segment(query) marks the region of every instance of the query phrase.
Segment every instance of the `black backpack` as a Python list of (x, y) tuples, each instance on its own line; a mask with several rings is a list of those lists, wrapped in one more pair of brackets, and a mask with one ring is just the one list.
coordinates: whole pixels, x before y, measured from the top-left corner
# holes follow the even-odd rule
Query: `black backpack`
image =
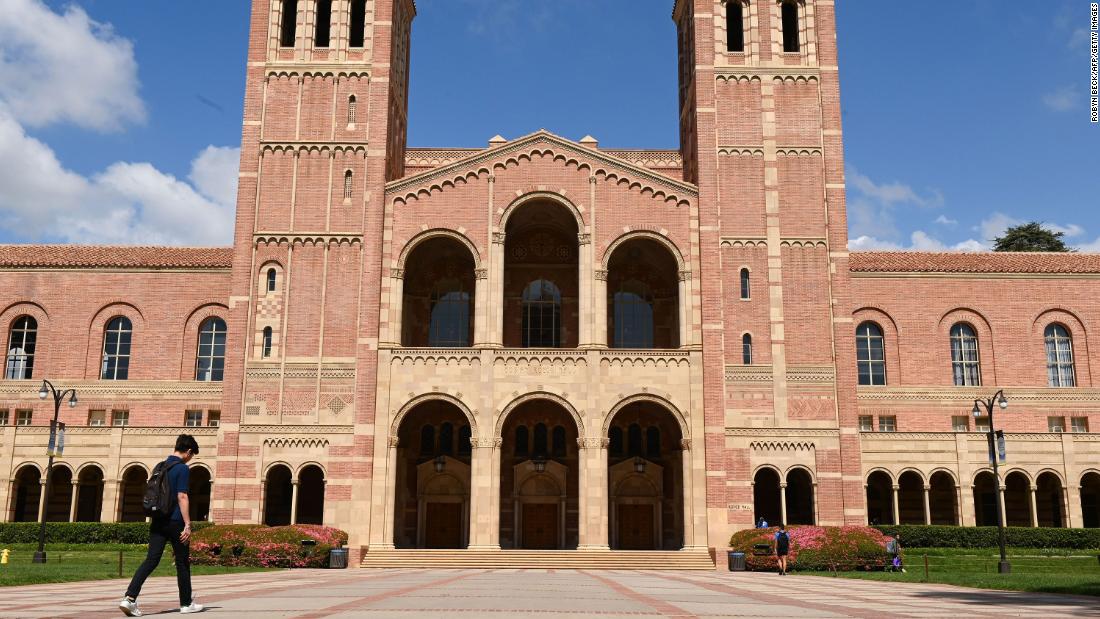
[(143, 499), (143, 508), (146, 515), (152, 517), (168, 517), (177, 505), (177, 499), (172, 492), (168, 476), (168, 471), (181, 462), (173, 462), (170, 466), (166, 460), (156, 465), (147, 483)]

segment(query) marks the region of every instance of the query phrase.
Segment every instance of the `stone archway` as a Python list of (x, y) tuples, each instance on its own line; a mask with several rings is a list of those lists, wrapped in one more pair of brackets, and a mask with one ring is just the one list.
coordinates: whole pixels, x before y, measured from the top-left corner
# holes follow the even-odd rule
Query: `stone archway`
[(874, 471), (867, 477), (866, 488), (866, 499), (868, 524), (872, 525), (887, 524), (896, 524), (893, 502), (893, 482), (889, 474), (884, 471)]
[(753, 491), (755, 522), (759, 522), (761, 517), (771, 526), (782, 525), (780, 476), (777, 470), (770, 467), (762, 467), (755, 474), (753, 480)]
[(78, 474), (77, 504), (75, 512), (75, 520), (79, 522), (97, 522), (101, 520), (104, 483), (104, 477), (103, 470), (97, 465), (90, 465), (82, 468)]
[(293, 477), (290, 467), (283, 464), (275, 464), (269, 468), (265, 476), (264, 489), (264, 510), (263, 523), (269, 526), (283, 526), (291, 524), (292, 513)]
[(325, 491), (325, 475), (321, 467), (315, 464), (304, 466), (299, 472), (297, 483), (298, 484), (294, 524), (305, 524), (320, 525), (324, 524)]
[(193, 521), (209, 521), (212, 486), (210, 471), (203, 466), (193, 466), (190, 470), (190, 483), (189, 492), (190, 516)]
[(572, 414), (562, 404), (546, 398), (531, 398), (523, 401), (512, 408), (501, 422), (500, 505), (499, 539), (502, 548), (575, 549), (579, 542), (578, 498), (579, 460), (577, 441), (579, 430)]
[(975, 511), (975, 521), (977, 526), (998, 526), (998, 514), (996, 481), (991, 471), (984, 471), (976, 475), (973, 486), (973, 491)]
[(143, 505), (144, 491), (149, 476), (143, 466), (135, 465), (125, 470), (122, 480), (121, 495), (119, 505), (119, 522), (140, 522), (146, 519)]
[(786, 477), (785, 498), (787, 515), (786, 520), (786, 525), (816, 525), (814, 483), (811, 474), (805, 469), (798, 467), (789, 470)]
[(50, 488), (46, 503), (46, 514), (45, 521), (50, 522), (69, 522), (73, 495), (73, 471), (66, 466), (53, 465), (52, 474), (48, 477)]
[(936, 525), (957, 525), (961, 523), (958, 505), (958, 493), (954, 479), (950, 473), (941, 470), (933, 473), (930, 479), (929, 497), (931, 524)]
[(1042, 473), (1037, 477), (1035, 492), (1036, 520), (1039, 527), (1052, 527), (1056, 528), (1065, 526), (1065, 494), (1062, 482), (1056, 474), (1048, 471)]
[(42, 490), (41, 479), (41, 474), (36, 466), (28, 464), (20, 467), (14, 477), (15, 481), (10, 501), (11, 522), (36, 522), (38, 518), (40, 498)]
[(466, 548), (469, 543), (469, 526), (472, 447), (470, 421), (465, 412), (454, 403), (443, 399), (426, 399), (418, 402), (402, 416), (396, 431), (398, 436), (396, 480), (394, 491), (394, 545), (398, 548)]
[(410, 252), (404, 266), (401, 309), (401, 344), (407, 347), (470, 347), (473, 343), (474, 331), (475, 281), (475, 260), (469, 247), (452, 236), (435, 236), (417, 244)]
[(1080, 484), (1080, 491), (1082, 515), (1082, 526), (1088, 528), (1100, 528), (1100, 473), (1094, 472), (1089, 472), (1082, 476)]
[(616, 247), (608, 259), (607, 280), (607, 343), (612, 348), (649, 348), (666, 349), (679, 347), (679, 330), (680, 309), (678, 265), (676, 257), (661, 243), (647, 237), (634, 237), (626, 240)]
[(683, 435), (678, 417), (660, 402), (647, 399), (639, 399), (626, 404), (614, 412), (607, 425), (608, 506), (609, 542), (612, 549), (676, 550), (684, 547), (684, 499), (683, 460), (687, 455), (682, 448)]
[(920, 473), (910, 470), (902, 473), (898, 479), (898, 524), (925, 524), (924, 511), (924, 480)]
[(1032, 526), (1032, 519), (1030, 497), (1030, 482), (1026, 475), (1020, 471), (1009, 472), (1005, 479), (1004, 502), (1006, 518), (1006, 526), (1027, 527)]

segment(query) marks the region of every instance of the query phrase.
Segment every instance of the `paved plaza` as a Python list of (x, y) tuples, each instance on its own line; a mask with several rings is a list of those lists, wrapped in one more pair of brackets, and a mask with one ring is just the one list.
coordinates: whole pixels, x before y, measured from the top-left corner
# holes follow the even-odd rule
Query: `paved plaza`
[[(551, 619), (569, 617), (630, 618), (645, 617), (863, 617), (1073, 617), (1100, 616), (1100, 605), (1096, 598), (965, 589), (941, 585), (885, 584), (867, 581), (755, 573), (534, 570), (414, 570), (301, 571), (196, 577), (196, 598), (210, 609), (204, 616), (281, 618), (362, 617), (369, 618), (494, 617)], [(122, 617), (115, 607), (126, 584), (118, 580), (5, 588), (0, 590), (0, 617), (37, 618)], [(177, 613), (175, 583), (173, 578), (151, 578), (140, 601), (147, 616)]]

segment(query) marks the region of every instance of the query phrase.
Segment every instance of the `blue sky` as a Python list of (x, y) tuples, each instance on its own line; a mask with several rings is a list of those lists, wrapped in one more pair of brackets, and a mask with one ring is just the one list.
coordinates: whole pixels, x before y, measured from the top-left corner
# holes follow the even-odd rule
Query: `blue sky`
[[(853, 248), (979, 249), (1011, 223), (1037, 219), (1066, 231), (1071, 244), (1100, 252), (1100, 225), (1096, 181), (1100, 167), (1100, 126), (1088, 123), (1088, 0), (1048, 0), (1038, 3), (969, 0), (933, 12), (923, 4), (840, 0), (838, 18), (850, 225)], [(231, 238), (249, 8), (247, 1), (0, 0), (0, 242), (58, 242), (228, 244)], [(511, 139), (542, 127), (575, 140), (592, 133), (606, 147), (677, 148), (675, 31), (670, 18), (671, 0), (418, 0), (419, 16), (414, 23), (409, 138), (412, 146), (482, 146), (496, 133)]]

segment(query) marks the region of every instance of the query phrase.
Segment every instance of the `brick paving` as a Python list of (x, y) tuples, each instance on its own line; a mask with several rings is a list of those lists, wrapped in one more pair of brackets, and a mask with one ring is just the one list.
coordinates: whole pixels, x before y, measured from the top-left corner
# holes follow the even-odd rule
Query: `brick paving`
[[(897, 584), (793, 575), (780, 580), (774, 574), (689, 572), (537, 570), (405, 570), (294, 571), (195, 577), (196, 598), (210, 609), (204, 616), (311, 619), (364, 617), (372, 619), (432, 617), (546, 619), (586, 617), (609, 618), (670, 617), (821, 617), (1100, 617), (1100, 602), (1096, 598), (969, 589), (940, 585)], [(116, 606), (126, 582), (117, 580), (0, 588), (0, 617), (21, 619), (122, 617)], [(146, 616), (166, 615), (177, 612), (174, 578), (151, 578), (140, 600)]]

